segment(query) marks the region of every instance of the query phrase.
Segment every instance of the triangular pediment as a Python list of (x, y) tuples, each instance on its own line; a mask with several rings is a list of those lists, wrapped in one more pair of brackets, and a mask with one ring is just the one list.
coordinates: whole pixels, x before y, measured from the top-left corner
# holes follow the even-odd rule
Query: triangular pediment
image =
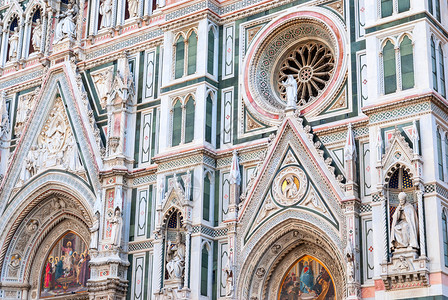
[[(70, 74), (70, 69), (56, 70), (50, 71), (45, 79), (42, 88), (37, 90), (31, 102), (29, 97), (24, 97), (22, 101), (27, 101), (22, 112), (20, 101), (17, 106), (17, 115), (23, 112), (24, 116), (17, 145), (9, 160), (7, 172), (1, 186), (0, 197), (4, 199), (12, 199), (12, 196), (34, 178), (48, 170), (55, 169), (74, 174), (82, 178), (92, 190), (99, 190), (100, 186), (98, 171), (102, 165), (99, 146), (96, 141), (92, 124), (89, 124), (88, 112), (82, 98), (82, 93), (79, 89), (74, 74)], [(1, 203), (0, 212), (9, 204), (9, 200)]]
[(315, 143), (308, 127), (304, 127), (301, 120), (291, 115), (284, 120), (275, 137), (270, 143), (264, 160), (258, 168), (257, 175), (247, 193), (244, 201), (241, 206), (239, 222), (244, 226), (244, 244), (248, 241), (255, 232), (261, 228), (272, 218), (286, 212), (297, 212), (301, 215), (317, 219), (329, 226), (335, 231), (339, 231), (344, 218), (340, 204), (345, 197), (333, 172), (334, 168), (327, 164), (319, 143)]
[(404, 136), (400, 132), (398, 129), (393, 132), (393, 137), (386, 148), (385, 153), (382, 160), (383, 169), (387, 170), (390, 166), (396, 164), (394, 163), (400, 162), (410, 166), (412, 165), (413, 155), (413, 151), (410, 147)]

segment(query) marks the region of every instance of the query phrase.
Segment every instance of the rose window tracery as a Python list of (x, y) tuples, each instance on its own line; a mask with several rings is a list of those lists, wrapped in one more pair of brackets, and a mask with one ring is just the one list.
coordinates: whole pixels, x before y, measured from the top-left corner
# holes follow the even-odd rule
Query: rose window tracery
[[(292, 102), (296, 102), (301, 114), (305, 115), (311, 119), (316, 117), (326, 110), (337, 96), (346, 78), (349, 57), (346, 53), (347, 38), (345, 25), (337, 17), (327, 10), (318, 7), (306, 8), (283, 15), (273, 20), (259, 31), (247, 50), (243, 60), (243, 75), (242, 79), (244, 104), (253, 117), (265, 124), (273, 126), (280, 123), (287, 109), (293, 107)], [(293, 93), (296, 88), (298, 93)]]
[(297, 101), (299, 106), (302, 106), (318, 96), (325, 88), (331, 77), (334, 69), (334, 56), (330, 48), (322, 43), (313, 41), (305, 44), (300, 44), (287, 54), (282, 63), (278, 72), (277, 88), (281, 98), (286, 102), (286, 87), (282, 83), (286, 81), (288, 75), (293, 75), (297, 82)]

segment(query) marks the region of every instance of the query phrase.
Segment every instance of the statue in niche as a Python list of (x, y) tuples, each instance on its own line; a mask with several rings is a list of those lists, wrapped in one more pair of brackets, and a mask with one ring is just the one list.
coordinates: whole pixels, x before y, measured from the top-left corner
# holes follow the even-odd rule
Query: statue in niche
[(118, 206), (115, 210), (114, 215), (110, 221), (111, 227), (112, 225), (111, 231), (111, 235), (112, 245), (118, 247), (120, 246), (121, 241), (122, 225), (122, 221), (121, 212), (119, 207)]
[(138, 7), (139, 1), (137, 0), (127, 0), (128, 2), (128, 9), (130, 17), (136, 17), (138, 14)]
[(12, 33), (9, 38), (9, 60), (17, 59), (18, 55), (18, 50), (19, 32), (18, 27), (19, 26), (15, 27), (13, 32)]
[(91, 235), (90, 246), (89, 248), (92, 249), (98, 249), (98, 238), (100, 215), (99, 211), (97, 211), (94, 216), (94, 220), (92, 225), (89, 229)]
[(350, 240), (347, 244), (346, 251), (345, 249), (346, 254), (347, 264), (347, 271), (348, 283), (352, 283), (355, 282), (356, 279), (355, 274), (355, 256), (353, 248), (351, 243)]
[[(111, 88), (112, 78), (113, 73), (111, 69), (106, 69), (106, 70), (100, 73), (94, 74), (93, 73), (92, 78), (97, 88), (97, 92), (100, 99), (100, 104), (102, 109), (105, 109), (107, 104), (107, 98), (109, 94)], [(108, 1), (110, 0), (106, 0), (104, 1)]]
[(224, 271), (226, 275), (226, 296), (232, 296), (234, 290), (233, 277), (233, 271), (229, 264), (227, 264), (227, 265), (224, 270)]
[(54, 45), (65, 38), (71, 39), (75, 38), (75, 31), (76, 27), (75, 20), (77, 12), (77, 6), (69, 3), (66, 11), (58, 15), (59, 21), (56, 27), (55, 34)]
[(42, 20), (38, 19), (36, 20), (36, 24), (33, 30), (32, 40), (32, 44), (35, 51), (37, 52), (41, 50), (42, 32), (42, 26), (41, 21)]
[(167, 251), (167, 262), (166, 266), (168, 273), (170, 279), (182, 279), (185, 266), (185, 244), (184, 244), (182, 235), (179, 231), (176, 236), (176, 240), (174, 243), (170, 241), (168, 242)]
[(101, 3), (99, 10), (99, 12), (102, 16), (100, 28), (106, 28), (111, 26), (112, 16), (112, 9), (113, 5), (112, 4), (112, 0), (103, 0)]
[(297, 82), (293, 75), (287, 75), (287, 77), (286, 81), (282, 82), (286, 89), (286, 93), (287, 105), (288, 108), (294, 108), (296, 107), (297, 97), (297, 89), (298, 87)]
[(398, 196), (399, 200), (399, 204), (396, 209), (392, 219), (391, 234), (390, 238), (391, 240), (391, 249), (394, 250), (402, 248), (417, 249), (419, 248), (418, 241), (418, 220), (416, 212), (414, 208), (411, 204), (406, 201), (406, 195), (404, 192), (400, 192)]

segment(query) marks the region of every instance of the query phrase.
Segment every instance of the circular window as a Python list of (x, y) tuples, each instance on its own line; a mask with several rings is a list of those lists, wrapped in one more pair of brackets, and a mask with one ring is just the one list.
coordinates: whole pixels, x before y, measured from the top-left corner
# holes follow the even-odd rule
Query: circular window
[(322, 43), (313, 41), (298, 45), (288, 52), (283, 60), (277, 73), (278, 74), (277, 87), (280, 98), (286, 101), (286, 89), (283, 83), (286, 81), (288, 75), (292, 75), (297, 80), (297, 102), (299, 106), (303, 106), (320, 95), (327, 85), (333, 73), (335, 60), (333, 53), (329, 47)]
[[(345, 27), (336, 16), (324, 9), (314, 7), (285, 14), (273, 20), (258, 33), (248, 49), (244, 59), (242, 82), (244, 103), (251, 115), (265, 124), (276, 125), (282, 120), (287, 106), (285, 84), (295, 86), (294, 82), (291, 82), (291, 76), (297, 81), (297, 95), (296, 100), (301, 114), (311, 118), (316, 117), (330, 105), (336, 96), (345, 79), (347, 69), (348, 57), (345, 53), (346, 40)], [(289, 93), (293, 91), (288, 88)]]

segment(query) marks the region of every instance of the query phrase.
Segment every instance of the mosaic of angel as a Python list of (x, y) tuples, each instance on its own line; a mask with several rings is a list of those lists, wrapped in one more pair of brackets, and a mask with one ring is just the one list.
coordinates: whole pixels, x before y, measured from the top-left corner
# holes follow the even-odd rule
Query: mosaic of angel
[(41, 297), (46, 297), (59, 296), (65, 294), (81, 293), (87, 291), (87, 281), (90, 277), (90, 271), (89, 264), (90, 258), (88, 250), (83, 240), (74, 233), (69, 232), (58, 241), (49, 254), (43, 268), (42, 275)]
[(330, 274), (326, 268), (316, 259), (307, 255), (302, 258), (296, 263), (293, 266), (286, 274), (283, 279), (278, 300), (303, 300), (307, 299), (326, 300), (331, 300), (336, 299), (335, 292), (335, 288)]

